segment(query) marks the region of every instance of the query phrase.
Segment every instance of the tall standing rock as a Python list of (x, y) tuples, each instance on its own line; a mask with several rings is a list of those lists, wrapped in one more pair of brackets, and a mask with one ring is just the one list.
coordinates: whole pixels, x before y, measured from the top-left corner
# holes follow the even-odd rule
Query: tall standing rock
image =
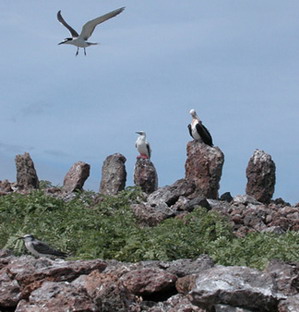
[(102, 177), (100, 185), (100, 189), (99, 192), (103, 194), (110, 195), (115, 195), (121, 191), (125, 189), (126, 179), (127, 175), (125, 165), (126, 159), (123, 155), (119, 153), (115, 153), (115, 154), (108, 156), (105, 160), (102, 167)]
[(253, 196), (257, 200), (263, 203), (268, 203), (271, 199), (273, 195), (275, 186), (276, 176), (275, 174), (276, 170), (275, 164), (272, 159), (270, 155), (261, 150), (256, 150), (253, 155), (250, 159), (246, 171), (247, 180), (246, 190), (246, 194)]
[(138, 158), (135, 165), (134, 174), (134, 183), (136, 186), (140, 186), (143, 191), (148, 194), (149, 194), (157, 190), (158, 186), (158, 176), (155, 168), (153, 164), (150, 160), (151, 159), (146, 159)]
[(84, 162), (80, 161), (72, 165), (72, 166), (66, 175), (64, 179), (63, 186), (63, 190), (69, 193), (78, 190), (82, 190), (84, 184), (90, 173), (90, 165)]
[(220, 182), (224, 160), (224, 155), (221, 150), (217, 147), (211, 147), (203, 143), (196, 141), (190, 141), (187, 145), (187, 159), (185, 165), (185, 175), (186, 179), (194, 181), (199, 192), (203, 194), (206, 197), (212, 199), (217, 199), (218, 197), (219, 184)]
[(17, 183), (18, 187), (26, 189), (35, 189), (39, 187), (39, 180), (35, 169), (34, 164), (29, 153), (26, 152), (22, 155), (16, 155), (15, 161), (16, 165), (17, 177)]

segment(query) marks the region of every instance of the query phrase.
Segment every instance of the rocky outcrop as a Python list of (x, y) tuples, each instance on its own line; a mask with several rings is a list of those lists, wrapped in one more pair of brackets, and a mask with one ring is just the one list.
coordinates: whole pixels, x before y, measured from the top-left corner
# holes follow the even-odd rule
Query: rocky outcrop
[(246, 267), (233, 267), (215, 266), (212, 260), (208, 256), (203, 255), (194, 260), (188, 259), (182, 259), (169, 262), (157, 261), (145, 261), (138, 263), (122, 263), (114, 260), (108, 261), (97, 260), (83, 261), (76, 261), (52, 260), (44, 258), (35, 259), (31, 256), (16, 257), (0, 249), (0, 311), (28, 312), (32, 311), (53, 312), (76, 311), (113, 312), (139, 312), (143, 311), (158, 312), (251, 312), (255, 311), (264, 312), (276, 312), (297, 311), (298, 305), (299, 289), (297, 284), (299, 263), (285, 263), (281, 261), (273, 261), (264, 272)]
[(108, 156), (105, 160), (102, 167), (102, 176), (99, 193), (107, 195), (115, 195), (121, 191), (125, 189), (126, 179), (127, 175), (125, 166), (126, 158), (122, 154), (116, 153), (115, 154)]
[(148, 194), (152, 193), (153, 192), (157, 189), (158, 185), (158, 176), (155, 168), (153, 163), (149, 159), (137, 158), (134, 170), (134, 184), (142, 189), (142, 191)]
[(212, 200), (208, 200), (212, 210), (216, 211), (228, 217), (232, 224), (235, 235), (239, 237), (244, 237), (251, 232), (267, 232), (279, 234), (284, 233), (289, 230), (295, 231), (299, 231), (299, 207), (291, 206), (283, 201), (273, 201), (268, 204), (264, 204), (258, 201), (254, 198), (248, 195), (238, 195), (229, 203), (225, 201)]
[(192, 141), (187, 143), (187, 159), (185, 165), (185, 178), (191, 181), (194, 181), (197, 189), (201, 193), (207, 198), (216, 199), (218, 198), (218, 192), (220, 185), (220, 181), (222, 173), (222, 169), (224, 161), (224, 155), (221, 150), (217, 147), (211, 147), (205, 144), (196, 141)]
[(83, 186), (90, 173), (90, 165), (84, 162), (80, 161), (73, 164), (73, 165), (65, 176), (63, 184), (63, 190), (68, 193), (83, 189)]
[(196, 187), (194, 182), (185, 179), (181, 179), (172, 184), (172, 185), (159, 188), (154, 192), (149, 195), (146, 202), (138, 204), (132, 204), (131, 207), (135, 216), (139, 222), (140, 225), (149, 226), (154, 226), (167, 218), (173, 217), (185, 212), (191, 212), (196, 206), (200, 206), (208, 208), (209, 210), (210, 206), (204, 195), (199, 195), (195, 193)]
[(16, 165), (17, 177), (17, 187), (20, 189), (30, 190), (31, 189), (37, 189), (39, 186), (39, 180), (35, 169), (34, 164), (29, 153), (25, 153), (22, 155), (16, 155), (15, 161)]
[(276, 177), (275, 175), (276, 169), (275, 164), (272, 159), (270, 155), (260, 150), (256, 150), (250, 159), (246, 171), (247, 180), (248, 180), (246, 187), (246, 194), (253, 196), (257, 200), (263, 203), (268, 203), (271, 199), (273, 195), (274, 191)]

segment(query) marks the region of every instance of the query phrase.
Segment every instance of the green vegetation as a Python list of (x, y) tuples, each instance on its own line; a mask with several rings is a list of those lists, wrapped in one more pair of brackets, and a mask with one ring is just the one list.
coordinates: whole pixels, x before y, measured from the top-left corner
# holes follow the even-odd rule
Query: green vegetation
[(0, 248), (12, 248), (17, 255), (25, 252), (23, 242), (16, 239), (22, 235), (30, 233), (47, 242), (53, 246), (69, 253), (73, 259), (88, 259), (99, 258), (133, 262), (144, 260), (172, 260), (182, 258), (194, 258), (204, 253), (210, 255), (218, 264), (229, 265), (244, 265), (263, 269), (269, 259), (275, 258), (286, 260), (298, 261), (299, 256), (299, 232), (289, 232), (284, 235), (280, 235), (257, 233), (251, 234), (242, 239), (235, 238), (227, 220), (215, 212), (208, 212), (203, 208), (199, 207), (186, 217), (168, 219), (157, 226), (152, 228), (138, 226), (130, 208), (131, 202), (138, 202), (142, 192), (135, 188), (129, 188), (114, 197), (101, 197), (91, 192), (78, 193), (73, 200), (66, 202), (60, 199), (47, 196), (41, 191), (36, 191), (28, 195), (13, 194), (0, 197)]

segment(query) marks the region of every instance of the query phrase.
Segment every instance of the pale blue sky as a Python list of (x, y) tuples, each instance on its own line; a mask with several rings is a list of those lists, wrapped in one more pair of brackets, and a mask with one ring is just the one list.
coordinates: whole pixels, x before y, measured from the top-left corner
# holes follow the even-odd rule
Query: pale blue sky
[[(187, 128), (190, 119), (189, 110), (194, 107), (212, 135), (215, 144), (226, 154), (220, 192), (230, 191), (233, 195), (244, 194), (246, 183), (245, 171), (249, 159), (257, 147), (271, 155), (277, 167), (277, 179), (275, 195), (293, 203), (299, 202), (299, 123), (299, 2), (294, 0), (217, 0), (213, 1), (187, 0), (144, 1), (140, 0), (121, 1), (111, 0), (99, 1), (53, 0), (49, 1), (25, 0), (14, 1), (2, 0), (0, 4), (0, 22), (2, 33), (0, 67), (0, 94), (2, 131), (0, 137), (0, 179), (15, 181), (15, 155), (26, 152), (31, 154), (40, 178), (61, 185), (65, 174), (74, 162), (81, 160), (91, 164), (91, 175), (85, 184), (86, 189), (99, 190), (102, 163), (108, 155), (119, 152), (127, 158), (128, 185), (132, 185), (133, 169), (137, 154), (134, 145), (138, 130), (146, 131), (153, 150), (152, 160), (158, 172), (160, 187), (183, 177), (187, 143), (190, 139)], [(56, 45), (70, 34), (56, 19), (56, 12), (61, 9), (65, 20), (79, 32), (85, 21), (126, 5), (126, 11), (98, 27), (89, 41), (102, 43), (87, 49), (87, 57), (82, 52), (75, 58), (76, 47)]]

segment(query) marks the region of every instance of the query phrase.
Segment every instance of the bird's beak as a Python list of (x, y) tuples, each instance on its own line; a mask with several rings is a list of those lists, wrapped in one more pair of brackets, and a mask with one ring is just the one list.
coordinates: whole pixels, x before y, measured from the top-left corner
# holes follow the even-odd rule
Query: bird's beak
[(24, 239), (24, 237), (19, 237), (16, 239)]
[(64, 41), (61, 42), (57, 44), (60, 45), (66, 42)]
[(139, 132), (137, 132), (135, 133), (140, 135), (142, 133)]

